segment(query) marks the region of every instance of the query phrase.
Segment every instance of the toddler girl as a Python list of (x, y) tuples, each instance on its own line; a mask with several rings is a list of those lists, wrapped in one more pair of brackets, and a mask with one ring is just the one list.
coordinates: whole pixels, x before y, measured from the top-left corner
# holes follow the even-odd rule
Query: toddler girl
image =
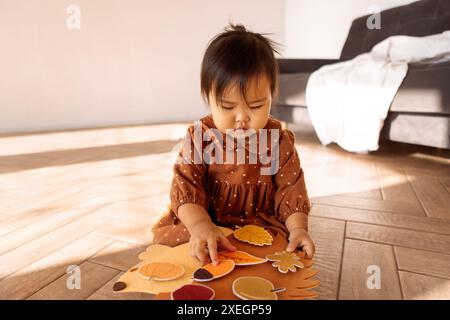
[(295, 146), (295, 136), (289, 129), (282, 129), (280, 122), (270, 115), (272, 100), (277, 94), (278, 67), (274, 54), (274, 42), (260, 34), (247, 31), (243, 25), (231, 25), (210, 42), (203, 59), (201, 71), (201, 92), (212, 112), (188, 128), (178, 160), (174, 166), (174, 177), (171, 185), (169, 210), (153, 228), (154, 238), (152, 243), (174, 246), (190, 241), (191, 255), (205, 263), (211, 261), (217, 265), (217, 252), (221, 250), (232, 251), (236, 249), (221, 232), (218, 226), (233, 227), (249, 224), (260, 225), (284, 234), (288, 239), (287, 251), (293, 251), (301, 246), (310, 258), (315, 252), (314, 244), (308, 234), (308, 215), (311, 207), (304, 181), (304, 175)]

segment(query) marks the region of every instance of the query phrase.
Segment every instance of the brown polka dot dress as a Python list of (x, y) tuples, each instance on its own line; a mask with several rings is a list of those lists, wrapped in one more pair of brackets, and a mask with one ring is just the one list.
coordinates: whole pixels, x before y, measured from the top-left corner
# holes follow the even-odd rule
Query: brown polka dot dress
[[(195, 124), (189, 127), (179, 154), (179, 159), (174, 166), (174, 173), (170, 193), (171, 201), (164, 216), (156, 223), (152, 230), (154, 235), (153, 243), (174, 246), (190, 241), (189, 232), (177, 216), (178, 208), (185, 203), (199, 204), (206, 209), (214, 223), (221, 226), (230, 227), (252, 224), (260, 225), (287, 235), (287, 230), (284, 223), (291, 214), (301, 212), (308, 215), (311, 207), (304, 180), (304, 175), (295, 146), (295, 136), (289, 129), (282, 129), (280, 122), (271, 116), (266, 125), (268, 139), (259, 140), (259, 135), (255, 133), (256, 144), (249, 144), (250, 138), (245, 138), (245, 144), (241, 143), (239, 148), (236, 139), (230, 141), (225, 133), (208, 135), (209, 129), (217, 129), (211, 114), (201, 118), (195, 130)], [(269, 157), (275, 152), (278, 147), (278, 162), (261, 160), (260, 153)], [(262, 172), (262, 168), (274, 167), (274, 162), (277, 167), (268, 174)], [(195, 140), (200, 131), (205, 137)], [(278, 134), (270, 134), (277, 129)], [(210, 158), (203, 155), (212, 154)], [(307, 229), (307, 220), (304, 225)]]

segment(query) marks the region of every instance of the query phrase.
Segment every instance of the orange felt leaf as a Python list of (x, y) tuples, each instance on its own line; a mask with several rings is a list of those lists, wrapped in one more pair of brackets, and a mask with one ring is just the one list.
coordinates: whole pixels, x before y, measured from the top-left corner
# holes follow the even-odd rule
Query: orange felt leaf
[(235, 265), (234, 260), (219, 260), (219, 263), (216, 265), (210, 263), (196, 270), (194, 273), (193, 279), (197, 281), (210, 281), (224, 276), (230, 273), (234, 269)]
[(238, 240), (252, 244), (258, 246), (271, 245), (273, 241), (273, 238), (269, 232), (262, 227), (254, 225), (247, 225), (234, 231), (234, 237)]
[(267, 259), (260, 258), (250, 254), (246, 252), (237, 250), (238, 251), (223, 251), (218, 253), (218, 256), (219, 260), (232, 260), (235, 262), (236, 266), (240, 266), (253, 265), (262, 263), (267, 262)]
[(138, 270), (139, 275), (149, 280), (153, 280), (152, 279), (160, 281), (166, 281), (176, 279), (183, 275), (185, 271), (183, 267), (177, 264), (171, 263), (161, 263), (151, 263), (142, 265)]

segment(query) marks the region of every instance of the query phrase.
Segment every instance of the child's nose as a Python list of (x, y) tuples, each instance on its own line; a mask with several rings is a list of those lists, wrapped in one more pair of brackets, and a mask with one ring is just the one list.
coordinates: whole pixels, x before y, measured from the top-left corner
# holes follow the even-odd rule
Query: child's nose
[(247, 126), (248, 123), (250, 119), (249, 114), (245, 111), (239, 111), (237, 115), (236, 116), (236, 122), (238, 125), (239, 126)]

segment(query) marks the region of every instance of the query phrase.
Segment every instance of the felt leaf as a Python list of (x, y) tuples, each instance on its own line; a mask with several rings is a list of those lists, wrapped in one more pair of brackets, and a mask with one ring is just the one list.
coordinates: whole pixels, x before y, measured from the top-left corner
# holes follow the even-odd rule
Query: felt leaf
[(261, 277), (250, 276), (238, 277), (240, 278), (235, 279), (232, 285), (232, 289), (234, 294), (241, 299), (246, 300), (277, 300), (278, 296), (276, 292), (285, 290), (283, 289), (285, 288), (275, 289), (273, 283), (270, 281)]
[(304, 264), (300, 261), (300, 257), (296, 254), (293, 252), (280, 251), (282, 252), (277, 252), (274, 254), (267, 255), (266, 258), (271, 261), (274, 261), (272, 265), (273, 267), (277, 267), (280, 272), (282, 273), (286, 273), (289, 271), (295, 272), (297, 270), (296, 267), (300, 268), (304, 268)]
[(171, 263), (167, 263), (155, 262), (153, 263), (145, 264), (139, 267), (137, 271), (143, 277), (148, 280), (167, 281), (179, 278), (183, 275), (185, 271), (183, 267), (177, 264)]
[[(119, 292), (145, 292), (153, 294), (157, 294), (161, 292), (172, 292), (184, 284), (192, 283), (192, 273), (201, 266), (200, 261), (190, 255), (190, 249), (189, 242), (176, 247), (170, 247), (156, 244), (149, 246), (145, 252), (140, 254), (140, 257), (144, 256), (146, 258), (129, 270), (117, 280), (126, 283), (127, 287)], [(170, 281), (148, 281), (136, 271), (142, 266), (151, 263), (162, 262), (162, 261), (181, 265), (185, 270), (184, 274), (178, 278)]]
[(267, 262), (267, 259), (260, 258), (243, 251), (235, 250), (237, 251), (224, 251), (218, 252), (218, 256), (219, 260), (232, 260), (235, 262), (236, 266), (245, 266), (258, 264)]
[(215, 295), (215, 291), (211, 288), (207, 286), (200, 284), (186, 284), (171, 293), (171, 299), (174, 300), (212, 300)]
[(193, 279), (197, 281), (210, 281), (224, 276), (230, 273), (234, 269), (235, 265), (234, 260), (219, 260), (217, 265), (210, 263), (196, 270), (194, 274)]
[[(154, 244), (147, 247), (146, 251), (139, 254), (140, 262), (129, 269), (126, 273), (119, 277), (118, 281), (125, 283), (127, 286), (117, 293), (128, 292), (144, 292), (154, 294), (167, 293), (170, 300), (170, 293), (183, 285), (192, 283), (192, 275), (201, 265), (200, 261), (196, 258), (191, 256), (189, 242), (175, 247), (171, 247), (158, 244)], [(179, 264), (185, 269), (185, 273), (179, 278), (169, 281), (152, 281), (150, 282), (143, 278), (137, 271), (140, 266), (154, 262), (165, 262)], [(219, 227), (219, 228), (225, 236), (230, 236), (234, 231), (228, 228)]]
[(271, 245), (273, 241), (273, 238), (269, 232), (262, 227), (254, 225), (247, 225), (234, 231), (234, 237), (238, 240), (252, 244), (258, 246)]

